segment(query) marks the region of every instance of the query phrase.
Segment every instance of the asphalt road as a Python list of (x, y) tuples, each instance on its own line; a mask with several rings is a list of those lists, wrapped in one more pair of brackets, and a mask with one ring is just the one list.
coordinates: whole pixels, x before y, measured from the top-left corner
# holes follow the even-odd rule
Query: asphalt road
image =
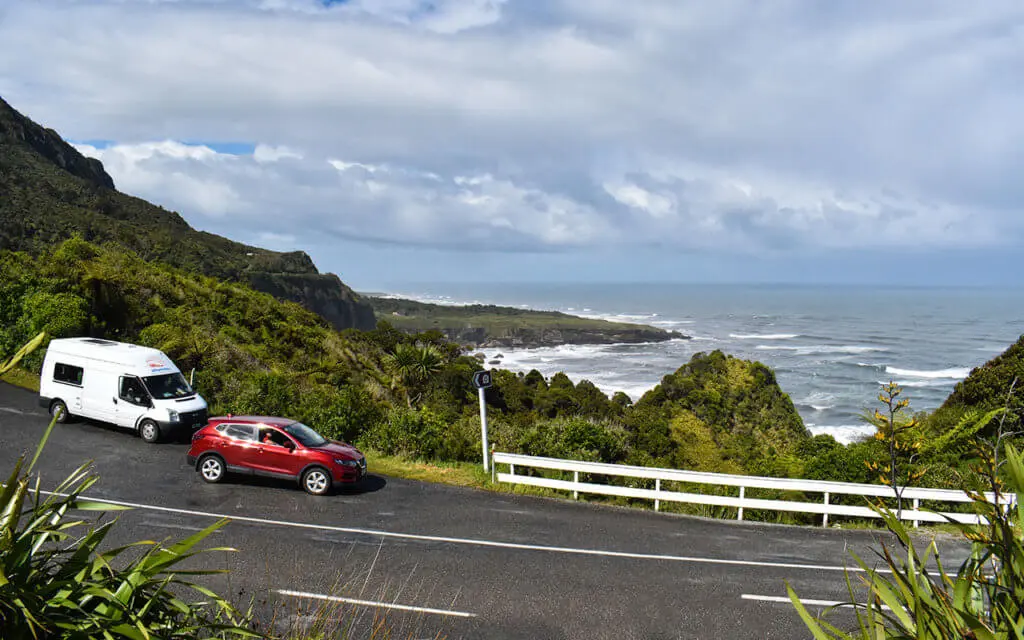
[[(88, 495), (135, 505), (123, 515), (111, 542), (184, 537), (226, 515), (234, 520), (211, 538), (211, 544), (239, 549), (201, 558), (198, 563), (232, 570), (206, 582), (243, 605), (253, 600), (262, 616), (280, 625), (304, 622), (297, 610), (326, 606), (368, 629), (375, 616), (385, 615), (401, 638), (431, 637), (440, 632), (451, 638), (544, 639), (805, 638), (810, 636), (789, 603), (762, 599), (785, 597), (787, 580), (805, 600), (848, 600), (842, 567), (851, 563), (848, 550), (871, 558), (881, 536), (871, 532), (721, 521), (549, 499), (501, 494), (383, 477), (371, 474), (361, 488), (319, 498), (307, 495), (291, 483), (240, 479), (209, 486), (185, 462), (185, 443), (149, 445), (128, 432), (85, 421), (57, 426), (38, 467), (44, 488), (53, 487), (82, 462), (91, 459), (100, 480)], [(0, 473), (22, 453), (32, 451), (49, 421), (33, 394), (0, 383)], [(427, 609), (414, 611), (351, 603), (333, 604), (312, 596), (328, 596)], [(960, 557), (960, 549), (952, 546), (943, 557)]]

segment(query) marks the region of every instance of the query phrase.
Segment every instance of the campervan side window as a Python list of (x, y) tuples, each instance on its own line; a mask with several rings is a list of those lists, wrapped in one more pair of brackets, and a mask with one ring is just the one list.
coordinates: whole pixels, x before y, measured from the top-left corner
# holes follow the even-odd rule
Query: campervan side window
[(82, 386), (83, 376), (83, 369), (84, 368), (57, 362), (54, 367), (54, 373), (53, 377), (54, 381), (78, 386)]

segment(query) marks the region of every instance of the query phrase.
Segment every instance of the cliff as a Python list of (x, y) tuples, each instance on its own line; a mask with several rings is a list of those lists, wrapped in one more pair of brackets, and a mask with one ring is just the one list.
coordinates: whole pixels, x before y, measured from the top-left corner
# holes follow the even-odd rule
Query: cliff
[(21, 250), (35, 253), (75, 235), (91, 242), (116, 244), (133, 251), (144, 259), (157, 261), (204, 275), (245, 283), (278, 298), (299, 303), (322, 317), (337, 329), (372, 329), (376, 325), (372, 308), (334, 274), (321, 274), (305, 252), (282, 253), (254, 247), (191, 228), (179, 214), (119, 192), (99, 161), (84, 157), (56, 133), (29, 120), (0, 98), (0, 249)]

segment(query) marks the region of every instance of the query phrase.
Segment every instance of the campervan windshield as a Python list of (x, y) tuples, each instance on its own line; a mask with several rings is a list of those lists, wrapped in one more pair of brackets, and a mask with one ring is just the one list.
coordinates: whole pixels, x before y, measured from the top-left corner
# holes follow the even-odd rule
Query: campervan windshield
[(150, 394), (154, 399), (176, 399), (191, 396), (195, 393), (183, 376), (179, 371), (174, 373), (145, 377), (143, 379)]

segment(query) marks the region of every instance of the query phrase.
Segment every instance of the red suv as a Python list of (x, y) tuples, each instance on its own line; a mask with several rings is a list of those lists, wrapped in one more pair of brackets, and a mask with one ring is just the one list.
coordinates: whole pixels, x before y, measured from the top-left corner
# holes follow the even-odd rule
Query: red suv
[(193, 435), (191, 447), (187, 455), (188, 463), (194, 466), (206, 482), (216, 483), (222, 480), (227, 472), (296, 480), (309, 494), (322, 495), (327, 494), (335, 483), (357, 483), (366, 475), (366, 463), (364, 455), (350, 444), (328, 440), (306, 425), (286, 418), (254, 416), (227, 416), (209, 418), (207, 425)]

